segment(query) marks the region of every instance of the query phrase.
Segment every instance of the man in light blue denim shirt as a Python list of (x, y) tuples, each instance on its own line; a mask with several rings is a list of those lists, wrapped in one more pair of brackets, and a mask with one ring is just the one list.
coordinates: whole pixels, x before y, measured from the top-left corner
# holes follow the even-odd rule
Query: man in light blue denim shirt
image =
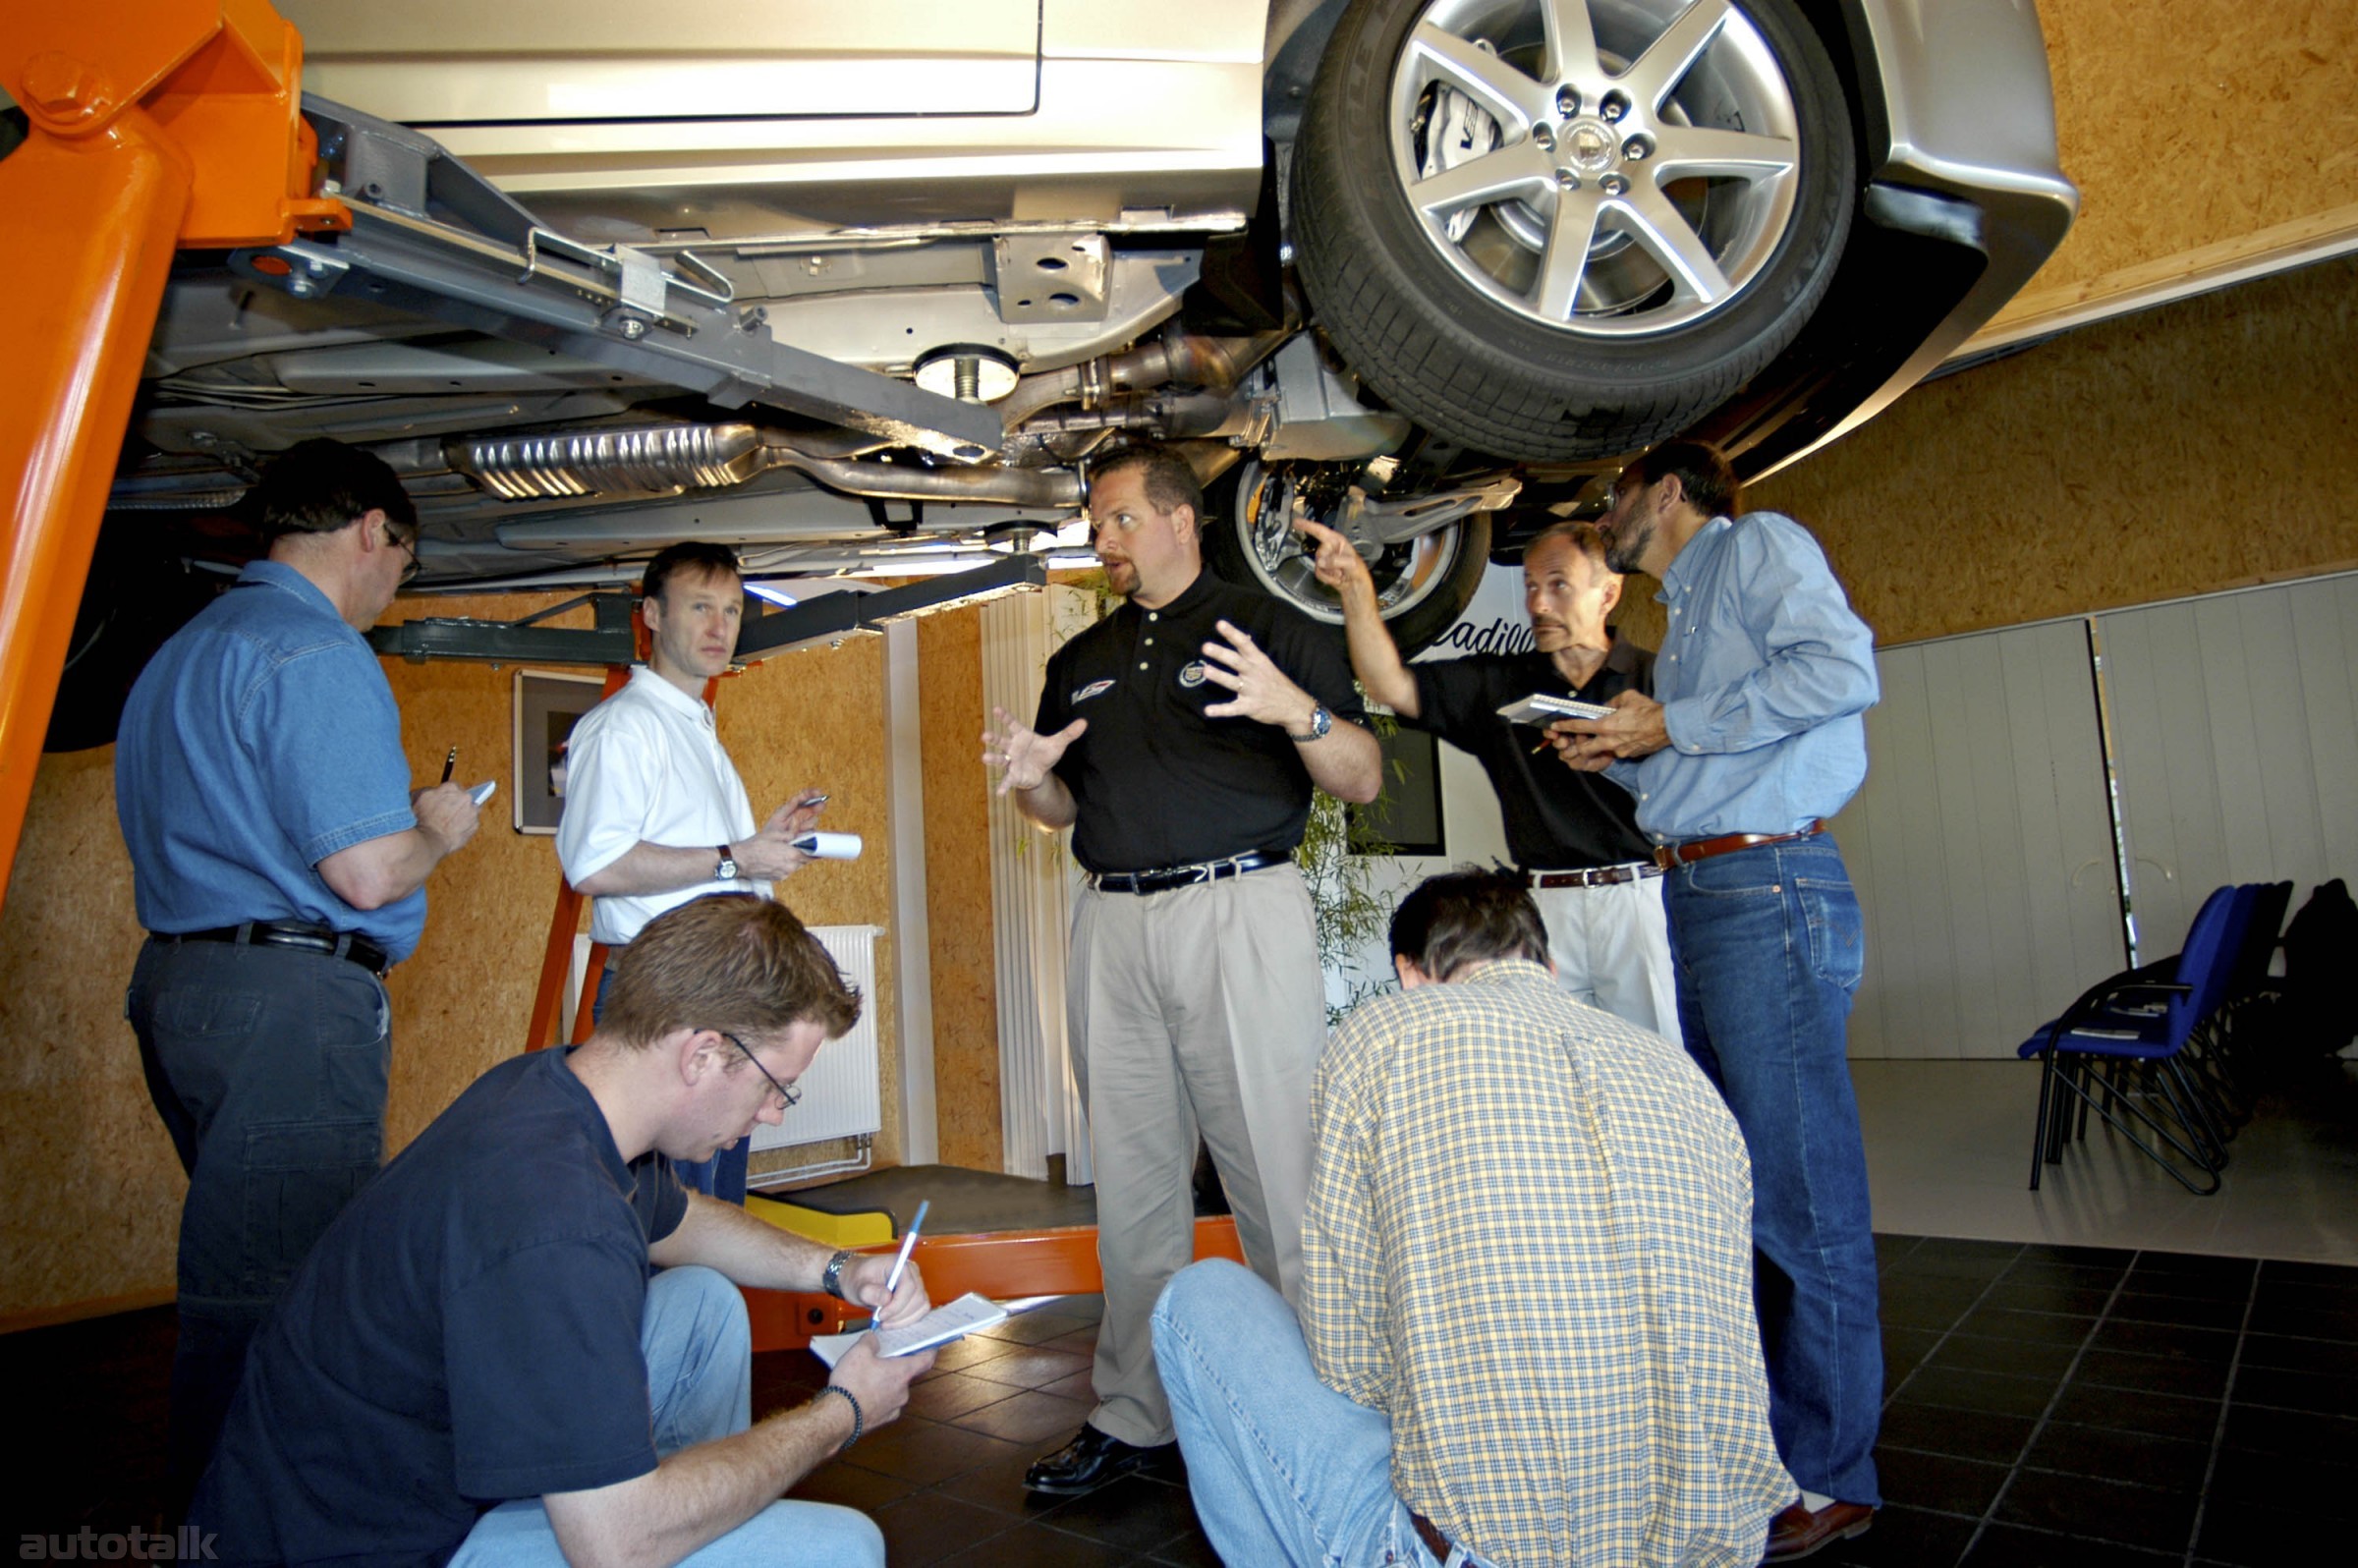
[(1739, 514), (1738, 483), (1723, 455), (1698, 443), (1670, 442), (1650, 451), (1624, 469), (1602, 522), (1612, 568), (1655, 575), (1668, 615), (1652, 697), (1622, 693), (1609, 718), (1559, 722), (1555, 742), (1573, 766), (1603, 770), (1637, 795), (1637, 825), (1659, 846), (1685, 1046), (1728, 1100), (1754, 1164), (1757, 1292), (1779, 1453), (1804, 1494), (1772, 1523), (1765, 1560), (1787, 1562), (1866, 1530), (1881, 1499), (1872, 1454), (1882, 1393), (1877, 1280), (1862, 1135), (1846, 1063), (1845, 1025), (1864, 956), (1859, 907), (1838, 850), (1822, 825), (1855, 794), (1867, 768), (1863, 714), (1879, 696), (1870, 629), (1852, 611), (1818, 543), (1795, 521), (1775, 513)]
[(423, 929), (427, 873), (475, 833), (478, 809), (463, 783), (412, 792), (395, 700), (364, 636), (416, 567), (417, 516), (392, 470), (371, 454), (312, 439), (278, 457), (252, 498), (269, 551), (163, 646), (141, 674), (123, 711), (115, 762), (117, 803), (144, 942), (126, 997), (151, 1097), (191, 1179), (179, 1229), (177, 1340), (168, 1433), (173, 1502), (186, 1502), (239, 1380), (248, 1340), (312, 1242), (380, 1161), (390, 1040), (383, 972), (412, 953)]

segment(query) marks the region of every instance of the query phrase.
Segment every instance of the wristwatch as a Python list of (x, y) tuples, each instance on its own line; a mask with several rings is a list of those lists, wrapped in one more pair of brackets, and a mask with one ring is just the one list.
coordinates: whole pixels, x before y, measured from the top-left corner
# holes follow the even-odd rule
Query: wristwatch
[(716, 847), (718, 860), (714, 874), (715, 880), (730, 881), (736, 879), (740, 873), (740, 869), (729, 845), (724, 844)]
[(1314, 706), (1309, 733), (1286, 732), (1286, 737), (1290, 742), (1309, 743), (1322, 739), (1330, 732), (1334, 717), (1323, 704)]
[(853, 1250), (846, 1249), (835, 1252), (822, 1272), (821, 1287), (826, 1294), (839, 1300), (845, 1299), (842, 1282), (842, 1272), (848, 1262), (858, 1256)]

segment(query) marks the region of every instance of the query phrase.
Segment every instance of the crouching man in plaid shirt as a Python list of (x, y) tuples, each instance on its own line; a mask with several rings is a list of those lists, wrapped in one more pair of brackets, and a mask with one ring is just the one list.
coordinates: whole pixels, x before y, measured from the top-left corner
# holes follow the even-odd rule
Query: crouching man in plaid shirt
[(1319, 1068), (1300, 1319), (1253, 1273), (1220, 1260), (1194, 1264), (1172, 1280), (1152, 1316), (1153, 1337), (1200, 1516), (1227, 1563), (1587, 1565), (1591, 1568), (1754, 1568), (1770, 1520), (1796, 1491), (1774, 1449), (1753, 1303), (1750, 1173), (1742, 1138), (1720, 1098), (1687, 1055), (1658, 1036), (1572, 1000), (1553, 985), (1539, 913), (1513, 875), (1467, 871), (1433, 878), (1412, 891), (1393, 919), (1390, 945), (1404, 989), (1357, 1009), (1332, 1039)]

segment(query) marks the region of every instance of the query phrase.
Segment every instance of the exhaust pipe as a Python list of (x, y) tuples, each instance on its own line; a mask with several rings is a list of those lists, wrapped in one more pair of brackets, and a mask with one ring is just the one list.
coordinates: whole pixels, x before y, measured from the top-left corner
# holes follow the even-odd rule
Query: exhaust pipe
[(968, 469), (932, 470), (918, 465), (858, 462), (851, 455), (885, 445), (870, 435), (787, 437), (746, 423), (650, 425), (593, 431), (453, 439), (443, 446), (447, 463), (485, 491), (506, 500), (557, 499), (597, 495), (662, 496), (692, 488), (728, 489), (779, 467), (797, 471), (833, 489), (862, 498), (994, 502), (1040, 509), (1080, 505), (1081, 487), (1077, 476), (1049, 470)]

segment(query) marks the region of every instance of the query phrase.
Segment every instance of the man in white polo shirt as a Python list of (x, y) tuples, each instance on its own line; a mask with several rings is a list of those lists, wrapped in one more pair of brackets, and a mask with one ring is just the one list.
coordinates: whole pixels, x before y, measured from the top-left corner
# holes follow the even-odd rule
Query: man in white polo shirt
[[(627, 960), (626, 948), (649, 919), (695, 898), (718, 892), (772, 896), (772, 880), (793, 873), (811, 859), (789, 842), (815, 826), (821, 795), (802, 790), (757, 829), (749, 795), (717, 735), (704, 686), (729, 668), (741, 627), (745, 599), (737, 558), (723, 545), (683, 541), (656, 554), (644, 573), (642, 614), (650, 635), (651, 654), (622, 689), (583, 717), (568, 742), (566, 801), (556, 845), (567, 879), (580, 892), (594, 898), (591, 937), (612, 949), (606, 980)], [(742, 1141), (706, 1161), (676, 1163), (683, 1183), (726, 1202), (743, 1203), (750, 1142)]]

